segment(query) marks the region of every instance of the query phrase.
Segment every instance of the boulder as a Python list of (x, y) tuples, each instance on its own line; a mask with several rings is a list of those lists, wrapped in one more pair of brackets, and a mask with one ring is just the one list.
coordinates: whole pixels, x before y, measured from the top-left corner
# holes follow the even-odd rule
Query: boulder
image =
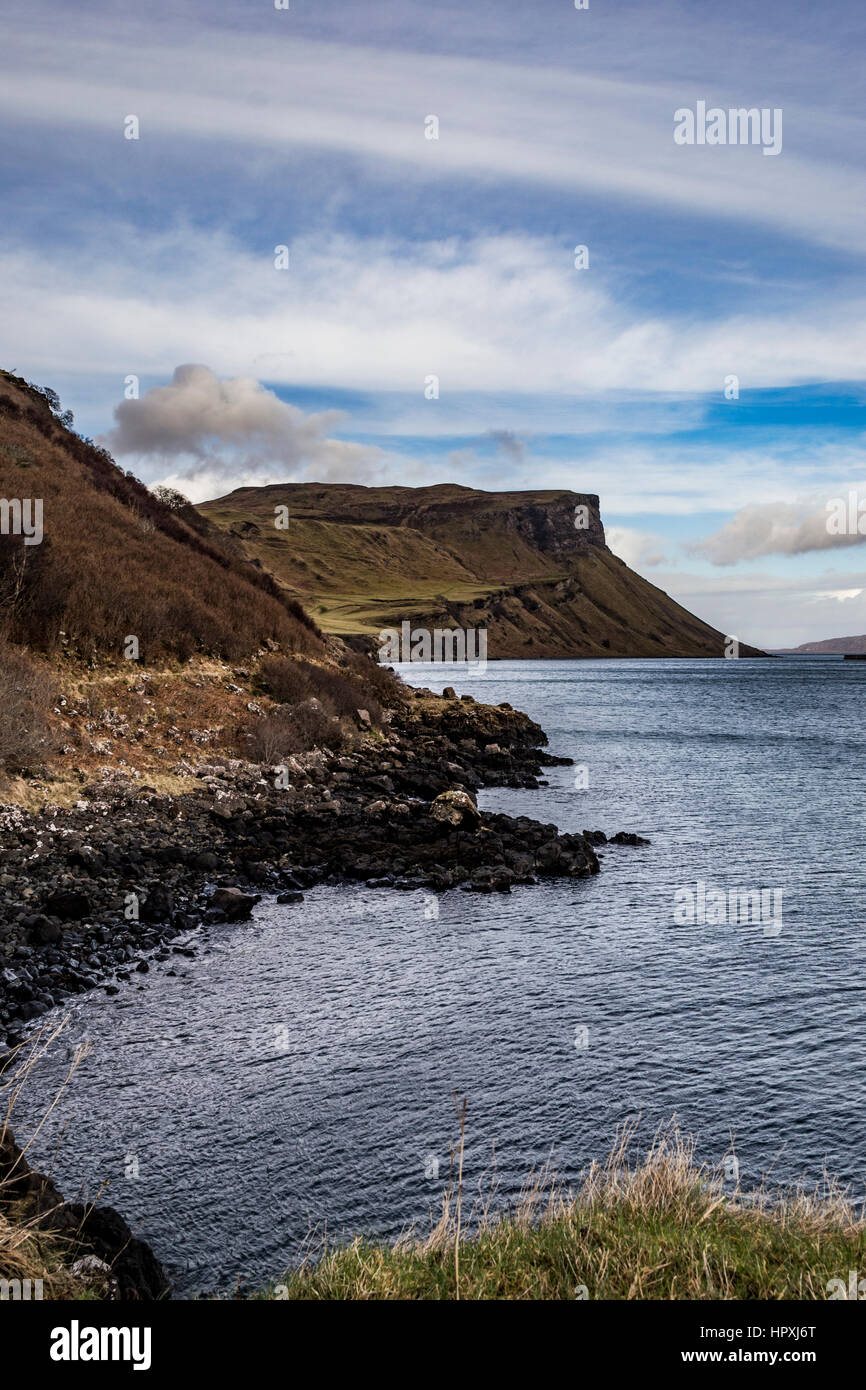
[(61, 939), (62, 932), (58, 923), (51, 920), (43, 914), (35, 914), (21, 920), (20, 925), (26, 928), (28, 942), (32, 945), (45, 945), (55, 943)]
[(480, 817), (477, 807), (468, 793), (462, 790), (450, 789), (438, 795), (431, 803), (430, 814), (432, 819), (443, 824), (464, 828), (477, 828), (480, 823)]
[(249, 919), (252, 913), (253, 908), (260, 900), (261, 894), (248, 894), (235, 887), (217, 888), (211, 898), (211, 905), (224, 914), (225, 920), (232, 922)]
[(60, 889), (50, 894), (43, 904), (44, 912), (49, 915), (64, 920), (82, 920), (91, 913), (91, 903), (86, 893), (73, 889)]
[(170, 920), (174, 907), (174, 897), (172, 892), (161, 883), (157, 883), (148, 887), (146, 896), (140, 906), (140, 918), (147, 923), (159, 923)]

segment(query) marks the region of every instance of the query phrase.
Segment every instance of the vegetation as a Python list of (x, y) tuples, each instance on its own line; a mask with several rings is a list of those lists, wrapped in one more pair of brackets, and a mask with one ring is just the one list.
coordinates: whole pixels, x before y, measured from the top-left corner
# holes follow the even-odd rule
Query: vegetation
[[(109, 1291), (104, 1278), (78, 1272), (74, 1267), (78, 1254), (73, 1233), (56, 1230), (60, 1199), (50, 1180), (30, 1176), (24, 1156), (41, 1128), (47, 1113), (19, 1154), (10, 1130), (15, 1105), (34, 1067), (64, 1029), (65, 1021), (53, 1029), (44, 1028), (35, 1035), (29, 1048), (18, 1048), (0, 1059), (0, 1280), (19, 1281), (22, 1296), (47, 1299), (93, 1299), (106, 1297)], [(53, 1107), (86, 1052), (80, 1046), (75, 1052), (65, 1081), (51, 1107)]]
[(356, 740), (361, 710), (367, 712), (371, 727), (382, 726), (383, 713), (378, 694), (392, 706), (406, 699), (406, 688), (390, 671), (377, 665), (367, 657), (347, 652), (340, 666), (318, 664), (301, 658), (288, 658), (277, 655), (264, 657), (258, 665), (257, 682), (278, 704), (275, 708), (245, 724), (240, 731), (238, 751), (252, 761), (274, 763), (284, 757), (317, 747), (334, 749)]
[(441, 1220), (426, 1239), (408, 1237), (391, 1246), (360, 1239), (307, 1262), (261, 1296), (296, 1300), (499, 1299), (512, 1300), (638, 1299), (643, 1300), (825, 1300), (829, 1283), (866, 1264), (866, 1222), (833, 1182), (817, 1194), (798, 1189), (784, 1194), (725, 1192), (722, 1175), (696, 1163), (694, 1144), (672, 1125), (660, 1131), (647, 1154), (632, 1162), (633, 1131), (626, 1129), (605, 1164), (593, 1164), (577, 1191), (566, 1192), (544, 1172), (529, 1184), (514, 1208), (497, 1217), (490, 1198), (479, 1202), (464, 1235), (458, 1235), (464, 1194), (459, 1176), (446, 1193)]
[(25, 652), (10, 645), (0, 637), (0, 764), (0, 783), (5, 774), (25, 772), (44, 759), (50, 750), (51, 742), (48, 717), (52, 683), (49, 673), (29, 657)]
[(282, 709), (255, 719), (242, 729), (238, 744), (238, 752), (249, 761), (274, 765), (285, 757), (311, 750), (315, 747), (333, 749), (341, 747), (351, 737), (349, 725), (315, 705), (304, 704), (292, 709)]
[[(368, 487), (346, 484), (291, 483), (239, 489), (197, 508), (302, 601), (324, 631), (346, 637), (364, 636), (379, 645), (378, 633), (407, 621), (420, 628), (486, 629), (489, 657), (724, 656), (724, 637), (621, 562), (606, 548), (597, 497), (564, 490), (485, 492), (450, 483), (427, 487)], [(288, 508), (288, 526), (275, 528), (275, 508)], [(587, 511), (587, 529), (576, 525), (576, 509)], [(757, 654), (742, 645), (741, 656)]]
[(238, 661), (270, 641), (286, 652), (322, 653), (321, 634), (301, 606), (242, 554), (237, 544), (201, 517), (179, 494), (155, 495), (131, 474), (122, 472), (105, 450), (73, 433), (46, 388), (34, 388), (7, 373), (0, 373), (0, 497), (42, 500), (44, 540), (27, 546), (23, 535), (0, 536), (0, 610), (12, 640), (49, 653), (62, 642), (86, 656), (96, 653), (122, 660), (125, 638), (134, 635), (145, 661), (170, 657), (187, 660), (194, 652)]
[[(360, 707), (366, 708), (375, 724), (381, 723), (381, 706), (370, 688), (370, 679), (379, 670), (367, 659), (361, 659), (366, 670), (357, 666), (340, 669), (318, 665), (302, 659), (293, 660), (278, 656), (270, 656), (262, 659), (259, 668), (259, 678), (265, 688), (278, 702), (293, 704), (312, 699), (318, 700), (327, 713), (337, 716), (353, 715)], [(396, 687), (397, 683), (392, 679), (391, 684)]]

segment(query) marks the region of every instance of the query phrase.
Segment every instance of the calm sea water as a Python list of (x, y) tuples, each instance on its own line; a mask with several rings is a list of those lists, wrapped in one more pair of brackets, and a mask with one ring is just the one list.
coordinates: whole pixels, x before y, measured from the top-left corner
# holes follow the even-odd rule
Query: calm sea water
[[(548, 1160), (566, 1180), (608, 1151), (621, 1121), (640, 1113), (644, 1132), (675, 1115), (698, 1139), (699, 1157), (719, 1162), (734, 1137), (742, 1184), (820, 1178), (825, 1167), (852, 1183), (859, 1198), (866, 1188), (864, 864), (866, 663), (791, 658), (749, 661), (497, 662), (471, 678), (413, 666), (413, 683), (457, 688), (528, 711), (549, 732), (551, 749), (587, 769), (555, 768), (539, 791), (497, 789), (481, 794), (484, 807), (556, 822), (561, 829), (638, 830), (652, 845), (605, 850), (601, 875), (587, 881), (549, 883), (491, 897), (320, 888), (300, 908), (261, 903), (252, 924), (212, 929), (197, 961), (161, 966), (113, 1000), (101, 994), (76, 1006), (67, 1043), (88, 1036), (93, 1049), (55, 1109), (34, 1150), (66, 1192), (105, 1193), (176, 1272), (184, 1293), (264, 1281), (296, 1257), (306, 1240), (357, 1232), (393, 1236), (437, 1210), (456, 1130), (452, 1091), (468, 1098), (466, 1171), (471, 1188), (488, 1173), (494, 1153), (501, 1196), (514, 1194), (532, 1168)], [(676, 922), (677, 892), (702, 882), (714, 889), (782, 890), (781, 932), (757, 924)], [(22, 1132), (63, 1075), (65, 1043), (42, 1063), (18, 1123)]]

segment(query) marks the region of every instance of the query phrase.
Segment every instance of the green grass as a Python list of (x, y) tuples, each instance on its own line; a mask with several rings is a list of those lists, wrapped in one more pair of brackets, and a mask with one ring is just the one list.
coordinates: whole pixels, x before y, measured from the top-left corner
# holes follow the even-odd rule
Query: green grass
[(496, 1218), (485, 1205), (455, 1247), (458, 1190), (447, 1193), (441, 1221), (426, 1239), (407, 1238), (392, 1246), (359, 1238), (343, 1248), (330, 1248), (264, 1292), (261, 1297), (297, 1300), (358, 1300), (455, 1299), (491, 1300), (660, 1299), (824, 1300), (829, 1280), (866, 1268), (866, 1231), (862, 1212), (850, 1206), (845, 1193), (829, 1180), (819, 1193), (798, 1189), (782, 1194), (726, 1192), (721, 1175), (695, 1163), (693, 1144), (672, 1127), (660, 1132), (649, 1153), (635, 1164), (629, 1160), (629, 1132), (605, 1165), (594, 1165), (577, 1191), (567, 1193), (545, 1177), (532, 1183), (514, 1209)]

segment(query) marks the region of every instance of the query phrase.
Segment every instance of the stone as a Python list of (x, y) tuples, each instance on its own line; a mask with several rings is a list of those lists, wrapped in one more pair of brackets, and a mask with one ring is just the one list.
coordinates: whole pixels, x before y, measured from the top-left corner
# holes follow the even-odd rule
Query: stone
[(45, 914), (64, 920), (82, 920), (90, 914), (91, 910), (90, 898), (84, 892), (72, 889), (60, 889), (50, 894), (43, 904)]
[(255, 905), (262, 899), (260, 894), (248, 894), (235, 887), (217, 888), (211, 898), (211, 906), (224, 914), (225, 920), (232, 922), (249, 919)]
[(449, 789), (438, 795), (431, 803), (430, 814), (433, 820), (456, 827), (477, 827), (480, 822), (480, 816), (476, 806), (469, 794), (462, 790)]
[(174, 894), (162, 884), (157, 883), (148, 888), (146, 897), (140, 905), (140, 916), (143, 921), (150, 923), (159, 923), (170, 919), (174, 906)]

